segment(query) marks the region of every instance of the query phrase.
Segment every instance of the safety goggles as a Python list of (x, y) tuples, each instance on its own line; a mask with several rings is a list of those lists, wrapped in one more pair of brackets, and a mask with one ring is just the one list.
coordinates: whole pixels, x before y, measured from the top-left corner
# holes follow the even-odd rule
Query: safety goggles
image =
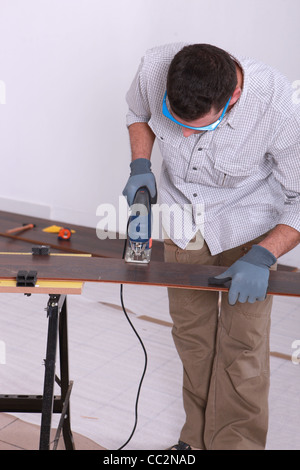
[(211, 131), (216, 129), (219, 124), (220, 124), (224, 117), (230, 102), (231, 98), (231, 96), (227, 102), (219, 119), (213, 123), (207, 126), (201, 127), (194, 127), (182, 124), (172, 116), (167, 106), (166, 99), (167, 101), (167, 92), (166, 90), (163, 100), (162, 111), (164, 116), (181, 126), (189, 129), (201, 131)]

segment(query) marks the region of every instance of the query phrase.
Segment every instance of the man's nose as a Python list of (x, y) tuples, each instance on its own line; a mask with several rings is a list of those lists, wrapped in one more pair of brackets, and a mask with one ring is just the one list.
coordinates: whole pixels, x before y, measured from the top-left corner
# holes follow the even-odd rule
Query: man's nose
[(184, 137), (188, 137), (192, 135), (196, 132), (195, 130), (186, 128), (182, 128), (183, 135)]

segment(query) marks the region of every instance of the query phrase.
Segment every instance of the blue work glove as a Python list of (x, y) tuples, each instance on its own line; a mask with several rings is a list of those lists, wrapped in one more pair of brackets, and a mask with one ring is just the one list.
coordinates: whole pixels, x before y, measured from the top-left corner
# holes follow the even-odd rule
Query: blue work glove
[(267, 293), (269, 274), (269, 269), (277, 260), (275, 256), (269, 251), (260, 245), (253, 245), (249, 252), (230, 266), (224, 273), (213, 278), (210, 278), (210, 283), (221, 284), (231, 279), (231, 285), (229, 290), (228, 299), (229, 304), (234, 305), (238, 300), (241, 304), (247, 302), (252, 303), (265, 300)]
[(140, 159), (133, 160), (130, 165), (131, 171), (130, 176), (125, 187), (123, 191), (123, 195), (128, 198), (127, 199), (128, 204), (130, 207), (133, 203), (135, 195), (138, 189), (144, 186), (148, 188), (151, 198), (151, 203), (156, 203), (157, 199), (157, 194), (155, 177), (151, 170), (151, 163), (149, 159), (143, 158), (138, 158)]

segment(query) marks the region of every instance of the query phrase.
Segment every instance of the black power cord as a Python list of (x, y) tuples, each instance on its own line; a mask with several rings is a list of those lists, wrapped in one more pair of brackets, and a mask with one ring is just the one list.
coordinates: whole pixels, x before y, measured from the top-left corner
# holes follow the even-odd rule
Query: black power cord
[[(130, 319), (127, 313), (124, 305), (123, 294), (123, 283), (120, 286), (120, 297), (122, 308), (126, 318), (138, 339), (142, 347), (144, 353), (145, 359), (143, 372), (139, 384), (136, 398), (135, 407), (135, 420), (133, 428), (131, 433), (129, 437), (123, 445), (116, 450), (122, 450), (129, 442), (134, 434), (137, 426), (138, 418), (138, 405), (140, 393), (143, 381), (146, 373), (148, 360), (147, 356), (147, 352), (141, 338), (140, 337)], [(127, 237), (126, 237), (123, 251), (122, 258), (123, 260), (125, 257), (126, 250), (127, 244)], [(128, 229), (128, 224), (127, 227)]]

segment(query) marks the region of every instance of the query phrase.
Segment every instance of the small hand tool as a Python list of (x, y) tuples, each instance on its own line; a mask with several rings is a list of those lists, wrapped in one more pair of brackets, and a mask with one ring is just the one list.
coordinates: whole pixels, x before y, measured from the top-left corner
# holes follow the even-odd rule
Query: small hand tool
[(59, 231), (58, 235), (58, 239), (63, 240), (69, 240), (71, 237), (72, 233), (70, 229), (68, 228), (61, 228)]
[(34, 228), (37, 225), (33, 224), (24, 224), (21, 226), (19, 226), (6, 231), (5, 233), (9, 234), (13, 234), (22, 232), (26, 230)]

